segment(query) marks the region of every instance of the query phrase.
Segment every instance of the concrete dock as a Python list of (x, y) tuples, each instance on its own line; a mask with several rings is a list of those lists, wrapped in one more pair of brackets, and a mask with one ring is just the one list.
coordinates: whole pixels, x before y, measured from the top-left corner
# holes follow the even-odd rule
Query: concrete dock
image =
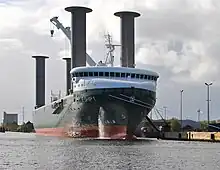
[(220, 142), (220, 132), (163, 132), (161, 135), (161, 139), (164, 140), (177, 140), (182, 141), (180, 140), (185, 141), (199, 141), (216, 142)]

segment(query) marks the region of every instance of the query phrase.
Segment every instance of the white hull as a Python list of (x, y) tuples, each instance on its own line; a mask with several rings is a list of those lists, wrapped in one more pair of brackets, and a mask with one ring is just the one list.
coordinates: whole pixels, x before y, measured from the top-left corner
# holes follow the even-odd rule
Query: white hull
[[(33, 111), (33, 119), (34, 127), (37, 128), (53, 128), (57, 127), (57, 125), (64, 116), (64, 115), (68, 114), (69, 108), (73, 102), (73, 97), (74, 96), (70, 95), (49, 104), (41, 107)], [(64, 104), (64, 108), (60, 114), (52, 114), (55, 110), (56, 109), (52, 107), (54, 104), (59, 103), (62, 99), (65, 101)]]

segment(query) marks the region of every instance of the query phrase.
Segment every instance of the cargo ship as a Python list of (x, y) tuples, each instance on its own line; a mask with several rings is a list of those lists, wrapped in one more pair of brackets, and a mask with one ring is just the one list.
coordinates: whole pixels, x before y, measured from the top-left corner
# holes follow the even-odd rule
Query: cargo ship
[[(44, 57), (37, 58), (43, 61), (38, 65), (37, 74), (38, 80), (41, 74), (42, 78), (36, 82), (37, 88), (41, 79), (41, 87), (36, 91), (38, 104), (33, 114), (33, 120), (36, 134), (76, 137), (88, 137), (118, 139), (131, 139), (135, 138), (134, 133), (136, 128), (145, 116), (147, 116), (156, 103), (156, 94), (157, 80), (159, 76), (156, 72), (148, 70), (134, 68), (134, 17), (139, 17), (139, 13), (126, 11), (114, 13), (121, 18), (122, 28), (122, 34), (121, 38), (122, 48), (121, 67), (108, 66), (104, 66), (100, 63), (95, 66), (86, 66), (85, 22), (82, 22), (86, 13), (91, 12), (91, 9), (83, 7), (67, 7), (66, 10), (72, 13), (71, 55), (72, 67), (70, 74), (72, 78), (70, 94), (51, 103), (46, 105), (42, 102), (45, 90), (43, 86), (45, 82), (44, 68), (38, 69), (45, 66)], [(76, 19), (80, 19), (79, 23)]]

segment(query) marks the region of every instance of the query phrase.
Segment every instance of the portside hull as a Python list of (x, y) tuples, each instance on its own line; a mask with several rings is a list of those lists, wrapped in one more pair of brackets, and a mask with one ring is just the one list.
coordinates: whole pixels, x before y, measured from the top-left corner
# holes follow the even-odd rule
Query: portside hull
[(98, 112), (98, 108), (92, 103), (84, 103), (80, 102), (78, 93), (66, 97), (61, 100), (54, 102), (48, 105), (42, 107), (35, 110), (33, 114), (33, 121), (36, 134), (42, 135), (53, 136), (61, 136), (82, 137), (99, 137), (98, 122), (98, 117), (97, 119)]

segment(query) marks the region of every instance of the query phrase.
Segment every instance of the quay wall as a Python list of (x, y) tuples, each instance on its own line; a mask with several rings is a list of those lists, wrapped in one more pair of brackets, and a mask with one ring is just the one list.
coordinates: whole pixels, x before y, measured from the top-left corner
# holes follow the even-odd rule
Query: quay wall
[(162, 139), (167, 140), (179, 140), (196, 141), (205, 141), (220, 142), (220, 132), (165, 132), (161, 134), (162, 138)]

